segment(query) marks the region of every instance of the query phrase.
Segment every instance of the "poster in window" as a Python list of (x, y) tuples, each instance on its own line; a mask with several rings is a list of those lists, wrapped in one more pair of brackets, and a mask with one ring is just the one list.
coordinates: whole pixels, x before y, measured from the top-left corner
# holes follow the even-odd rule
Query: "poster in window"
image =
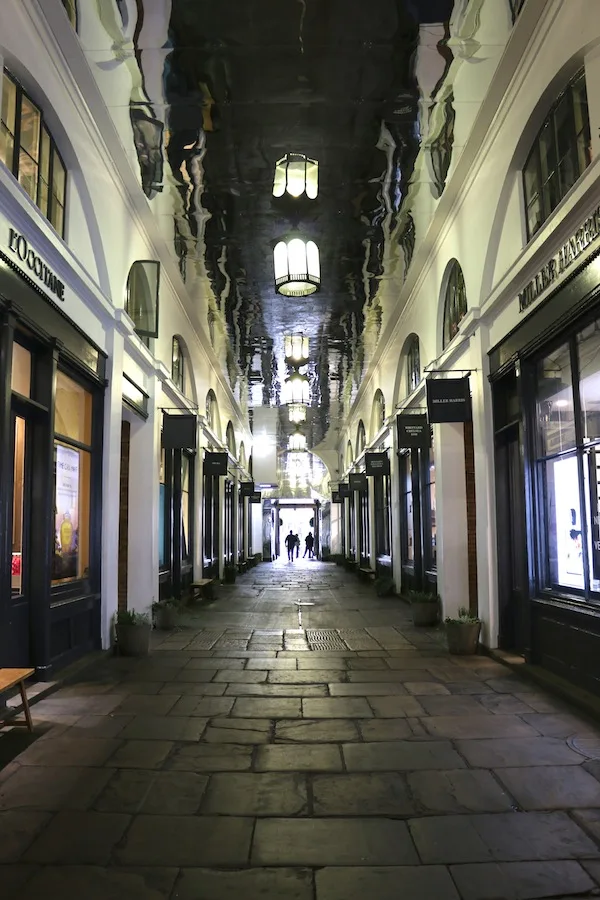
[(56, 443), (55, 529), (55, 547), (53, 565), (53, 579), (76, 578), (79, 573), (79, 494), (80, 472), (80, 451)]
[(582, 527), (579, 500), (579, 483), (577, 458), (570, 458), (555, 460), (550, 463), (553, 483), (548, 494), (554, 493), (554, 500), (556, 555), (558, 570), (558, 583), (581, 589), (584, 588), (582, 544)]

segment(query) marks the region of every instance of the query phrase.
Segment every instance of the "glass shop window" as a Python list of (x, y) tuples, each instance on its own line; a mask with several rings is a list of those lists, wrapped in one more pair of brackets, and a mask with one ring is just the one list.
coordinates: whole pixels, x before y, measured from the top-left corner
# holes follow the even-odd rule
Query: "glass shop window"
[(182, 453), (181, 460), (182, 469), (181, 478), (181, 516), (182, 520), (181, 543), (181, 550), (182, 560), (185, 562), (191, 560), (191, 544), (190, 540), (191, 530), (190, 478), (190, 471), (192, 463), (192, 459), (186, 453)]
[(428, 570), (435, 570), (437, 566), (437, 538), (435, 464), (434, 451), (431, 446), (425, 459), (424, 486), (425, 526), (425, 540), (424, 544), (425, 558), (425, 565)]
[(166, 456), (165, 449), (161, 448), (159, 471), (159, 537), (158, 541), (159, 545), (159, 568), (164, 569), (166, 565), (166, 539), (165, 522), (167, 519), (167, 514), (166, 505), (167, 501), (166, 488)]
[(53, 585), (84, 578), (89, 565), (90, 541), (92, 426), (92, 394), (62, 372), (58, 372), (55, 407), (54, 469), (55, 474), (54, 547), (52, 570), (52, 581)]
[(16, 342), (13, 343), (11, 377), (11, 389), (22, 396), (31, 397), (32, 353), (24, 347)]
[(537, 421), (537, 467), (536, 488), (539, 536), (542, 555), (541, 587), (565, 590), (590, 599), (600, 600), (600, 322), (596, 321), (577, 333), (538, 362), (536, 407)]
[(415, 555), (414, 538), (413, 500), (412, 477), (412, 457), (409, 452), (402, 457), (403, 490), (402, 493), (402, 507), (404, 523), (402, 538), (402, 563), (410, 565), (414, 564)]
[(0, 117), (0, 161), (6, 165), (32, 200), (60, 235), (64, 235), (66, 192), (66, 170), (55, 143), (43, 119), (43, 113), (32, 101), (13, 77), (4, 69), (2, 88), (2, 101)]

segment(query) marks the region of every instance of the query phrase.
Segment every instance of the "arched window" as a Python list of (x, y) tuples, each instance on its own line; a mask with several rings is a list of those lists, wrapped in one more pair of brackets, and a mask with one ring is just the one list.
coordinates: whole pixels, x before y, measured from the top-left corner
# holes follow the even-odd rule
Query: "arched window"
[(518, 16), (524, 6), (525, 0), (509, 0), (510, 7), (511, 11), (512, 21), (514, 25)]
[(458, 332), (460, 324), (467, 311), (467, 301), (465, 284), (462, 270), (457, 261), (453, 260), (451, 265), (446, 288), (444, 304), (443, 335), (443, 347), (446, 347)]
[(64, 235), (66, 184), (66, 170), (55, 143), (44, 121), (42, 112), (28, 96), (10, 73), (4, 70), (3, 77), (0, 125), (0, 161), (5, 164), (29, 196), (60, 235)]
[(177, 336), (173, 336), (172, 343), (171, 377), (177, 388), (183, 393), (185, 393), (185, 354), (180, 340)]
[(373, 437), (380, 431), (384, 424), (385, 420), (385, 400), (382, 392), (379, 388), (375, 394), (373, 401), (371, 425), (371, 433)]
[(532, 147), (523, 170), (523, 178), (526, 213), (527, 237), (531, 239), (551, 214), (591, 162), (591, 138), (585, 75), (582, 69), (570, 82), (552, 107)]
[(209, 427), (214, 433), (218, 435), (218, 420), (217, 401), (213, 390), (209, 390), (206, 399), (206, 419)]
[(64, 7), (70, 22), (74, 30), (77, 31), (77, 0), (61, 0)]
[(246, 468), (247, 462), (245, 447), (243, 440), (240, 444), (239, 456), (239, 460), (240, 464), (243, 468)]
[(236, 458), (236, 442), (234, 428), (230, 420), (227, 425), (226, 432), (226, 441), (229, 452)]
[(366, 444), (366, 436), (364, 423), (360, 419), (357, 430), (356, 445), (356, 458), (362, 453), (365, 448)]
[(132, 320), (137, 334), (143, 338), (158, 338), (159, 295), (160, 263), (149, 260), (136, 260), (131, 266), (128, 276), (126, 292), (125, 311)]
[(346, 452), (346, 468), (350, 467), (353, 461), (353, 452), (352, 445), (350, 441), (348, 441)]
[(417, 387), (421, 381), (421, 368), (419, 339), (417, 335), (413, 334), (408, 340), (406, 355), (407, 394), (411, 394)]

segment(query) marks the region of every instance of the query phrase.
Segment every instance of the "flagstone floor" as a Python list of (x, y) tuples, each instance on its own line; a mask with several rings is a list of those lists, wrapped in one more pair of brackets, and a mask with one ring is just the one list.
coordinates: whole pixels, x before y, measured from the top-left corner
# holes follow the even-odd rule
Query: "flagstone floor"
[(84, 674), (86, 680), (64, 687), (32, 707), (38, 738), (0, 772), (0, 896), (5, 900), (50, 900), (75, 896), (84, 900), (305, 900), (499, 900), (600, 895), (600, 730), (550, 695), (486, 657), (448, 657), (439, 632), (413, 628), (406, 606), (397, 598), (384, 598), (333, 564), (299, 560), (259, 566), (221, 591), (217, 600), (193, 613), (173, 632), (155, 632), (151, 657), (139, 661), (111, 656)]

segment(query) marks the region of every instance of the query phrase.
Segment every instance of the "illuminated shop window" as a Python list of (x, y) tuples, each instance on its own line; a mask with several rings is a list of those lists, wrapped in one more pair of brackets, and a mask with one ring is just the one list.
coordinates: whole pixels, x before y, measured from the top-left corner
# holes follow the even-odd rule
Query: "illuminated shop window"
[(4, 69), (2, 89), (2, 102), (0, 118), (0, 161), (5, 164), (29, 196), (60, 235), (64, 235), (66, 185), (66, 170), (54, 141), (44, 122), (42, 112), (27, 95), (12, 76)]

